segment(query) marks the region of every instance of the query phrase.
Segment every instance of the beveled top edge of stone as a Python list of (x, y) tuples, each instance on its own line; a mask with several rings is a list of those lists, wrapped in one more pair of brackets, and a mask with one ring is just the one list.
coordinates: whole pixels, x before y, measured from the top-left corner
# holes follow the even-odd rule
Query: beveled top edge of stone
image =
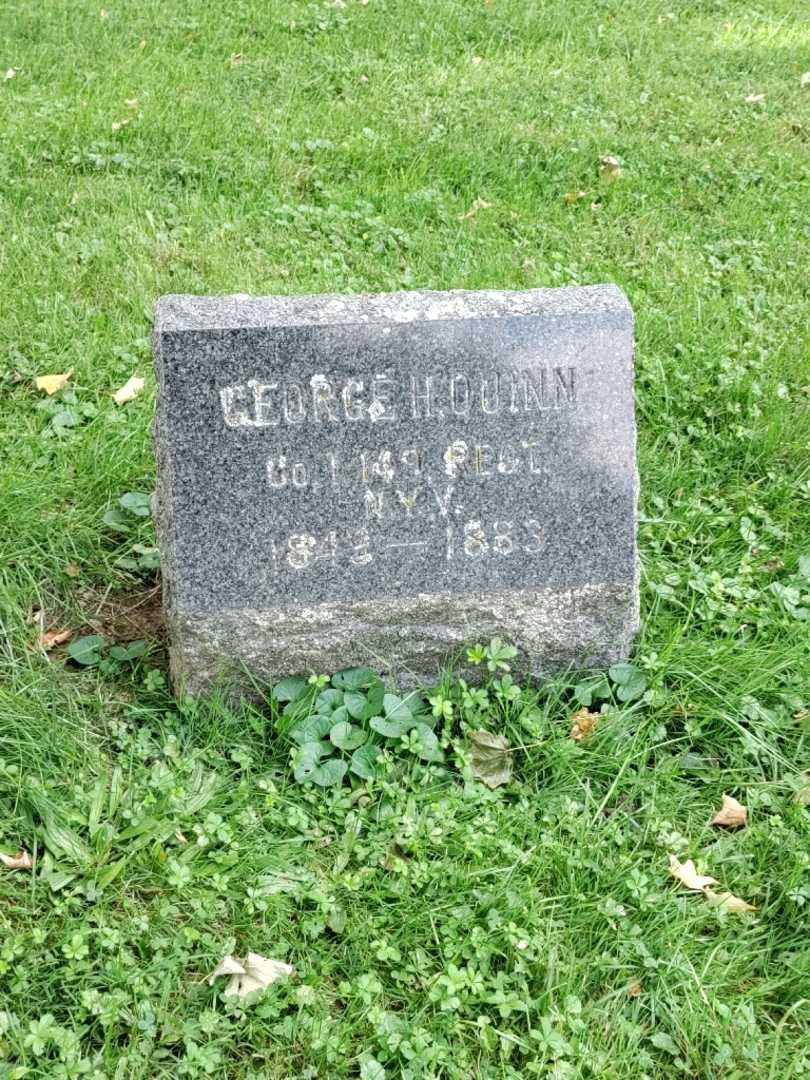
[(632, 316), (632, 308), (623, 291), (614, 284), (531, 289), (522, 291), (470, 290), (433, 291), (421, 290), (376, 294), (320, 294), (255, 297), (247, 294), (233, 294), (216, 297), (170, 294), (159, 298), (156, 305), (154, 328), (156, 333), (183, 331), (386, 322), (438, 321), (510, 316), (570, 316), (579, 314), (620, 313)]

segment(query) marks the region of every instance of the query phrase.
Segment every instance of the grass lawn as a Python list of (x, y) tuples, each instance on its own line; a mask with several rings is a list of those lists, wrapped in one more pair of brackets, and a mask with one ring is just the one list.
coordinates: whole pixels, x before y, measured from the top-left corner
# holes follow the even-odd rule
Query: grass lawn
[[(793, 0), (596, 0), (575, 6), (560, 0), (273, 0), (101, 2), (5, 0), (0, 7), (0, 433), (0, 852), (30, 851), (35, 870), (0, 868), (0, 1078), (291, 1078), (764, 1078), (810, 1077), (810, 740), (810, 275), (810, 21)], [(137, 497), (152, 489), (150, 317), (162, 292), (296, 292), (543, 286), (618, 282), (636, 309), (643, 625), (630, 672), (574, 674), (541, 687), (513, 684), (502, 666), (475, 695), (448, 674), (434, 698), (445, 761), (427, 764), (403, 745), (369, 784), (324, 789), (295, 781), (277, 707), (232, 711), (215, 702), (176, 703), (165, 685), (150, 521)], [(250, 952), (294, 964), (295, 973), (244, 1002), (205, 980), (224, 955)], [(492, 791), (475, 779), (466, 730), (502, 732), (514, 748), (512, 781)], [(106, 637), (85, 666), (37, 644), (43, 630)], [(670, 854), (717, 879), (715, 901), (670, 875)], [(708, 823), (727, 793), (748, 807), (748, 826), (729, 830)], [(586, 739), (571, 738), (572, 715), (587, 702), (600, 719)], [(134, 373), (147, 378), (144, 393), (121, 407), (110, 396)], [(34, 378), (72, 371), (65, 390), (46, 397)], [(757, 908), (740, 914), (716, 898), (726, 891)], [(621, 175), (600, 178), (600, 158), (616, 157)]]

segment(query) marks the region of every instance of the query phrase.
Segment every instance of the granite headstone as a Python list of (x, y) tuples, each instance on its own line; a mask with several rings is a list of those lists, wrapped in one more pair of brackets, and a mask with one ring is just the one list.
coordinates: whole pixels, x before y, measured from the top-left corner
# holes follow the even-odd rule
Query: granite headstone
[(162, 297), (156, 309), (155, 349), (159, 389), (155, 436), (158, 473), (156, 508), (174, 684), (187, 693), (203, 692), (222, 679), (238, 690), (249, 680), (368, 664), (406, 685), (434, 678), (442, 663), (463, 644), (502, 636), (519, 648), (518, 667), (540, 674), (563, 668), (605, 665), (627, 655), (638, 621), (632, 308), (619, 288), (606, 285), (516, 292), (411, 292), (386, 295), (206, 298), (178, 295)]

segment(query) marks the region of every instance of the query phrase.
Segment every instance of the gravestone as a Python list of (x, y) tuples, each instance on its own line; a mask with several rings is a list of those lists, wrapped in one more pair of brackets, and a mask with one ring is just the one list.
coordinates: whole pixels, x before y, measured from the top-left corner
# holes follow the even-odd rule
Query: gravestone
[(606, 665), (626, 656), (638, 623), (632, 311), (623, 293), (614, 285), (510, 292), (415, 292), (367, 296), (219, 297), (165, 296), (156, 305), (155, 349), (159, 389), (155, 436), (158, 476), (156, 508), (175, 687), (196, 694), (223, 680), (238, 690), (249, 685), (248, 673), (263, 678), (369, 664), (405, 685), (433, 679), (444, 661), (466, 643), (504, 637), (519, 649), (517, 668), (535, 673)]

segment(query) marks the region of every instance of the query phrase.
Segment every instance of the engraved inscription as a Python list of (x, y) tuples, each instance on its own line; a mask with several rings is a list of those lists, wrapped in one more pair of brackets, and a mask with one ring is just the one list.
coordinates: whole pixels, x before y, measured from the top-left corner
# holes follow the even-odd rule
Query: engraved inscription
[(367, 527), (332, 530), (322, 533), (293, 533), (282, 539), (272, 539), (269, 544), (271, 566), (274, 574), (305, 571), (324, 561), (334, 566), (363, 567), (394, 552), (414, 553), (443, 546), (444, 559), (448, 562), (457, 559), (472, 561), (507, 558), (517, 555), (537, 556), (543, 553), (546, 541), (545, 532), (538, 519), (528, 518), (517, 521), (494, 521), (475, 519), (448, 523), (441, 532), (436, 528), (429, 529), (424, 536), (405, 539), (384, 535), (374, 539)]
[[(546, 529), (535, 513), (547, 481), (553, 482), (542, 415), (577, 408), (579, 387), (574, 366), (531, 366), (480, 371), (440, 370), (401, 375), (392, 367), (339, 378), (322, 372), (296, 378), (252, 379), (218, 388), (223, 421), (227, 429), (276, 429), (272, 448), (264, 459), (263, 487), (272, 505), (278, 500), (302, 507), (299, 527), (268, 540), (271, 575), (302, 575), (324, 564), (355, 574), (376, 561), (387, 560), (394, 575), (414, 560), (439, 559), (449, 573), (474, 566), (514, 566), (518, 560), (542, 560), (547, 552)], [(338, 500), (343, 518), (325, 532), (312, 525), (312, 497), (324, 496), (328, 506), (330, 492)], [(369, 425), (368, 439), (343, 439), (336, 426)], [(413, 434), (425, 426), (424, 444), (398, 443), (399, 421)], [(518, 429), (511, 438), (498, 435), (489, 420), (499, 417)], [(325, 449), (317, 431), (334, 430)], [(514, 498), (516, 486), (527, 488), (526, 502)], [(302, 431), (297, 439), (283, 436), (292, 427)]]
[(404, 449), (385, 448), (358, 452), (355, 456), (342, 455), (335, 451), (308, 461), (292, 461), (284, 454), (268, 457), (265, 465), (267, 486), (274, 491), (311, 489), (315, 491), (348, 487), (360, 483), (371, 490), (366, 503), (375, 508), (373, 512), (380, 518), (383, 502), (392, 500), (394, 493), (402, 506), (411, 512), (427, 489), (446, 486), (446, 482), (465, 477), (495, 481), (520, 474), (542, 476), (545, 472), (540, 459), (541, 444), (532, 439), (503, 442), (499, 445), (458, 439), (448, 443), (443, 451), (432, 458), (423, 447), (408, 447)]
[(308, 383), (295, 381), (262, 382), (254, 378), (245, 383), (220, 387), (219, 396), (225, 426), (236, 429), (365, 422), (376, 424), (405, 419), (442, 420), (471, 420), (478, 416), (534, 414), (571, 408), (577, 403), (575, 367), (564, 367), (542, 367), (518, 371), (494, 371), (478, 376), (452, 371), (398, 378), (392, 370), (380, 371), (367, 378), (330, 379), (324, 374), (313, 374)]

